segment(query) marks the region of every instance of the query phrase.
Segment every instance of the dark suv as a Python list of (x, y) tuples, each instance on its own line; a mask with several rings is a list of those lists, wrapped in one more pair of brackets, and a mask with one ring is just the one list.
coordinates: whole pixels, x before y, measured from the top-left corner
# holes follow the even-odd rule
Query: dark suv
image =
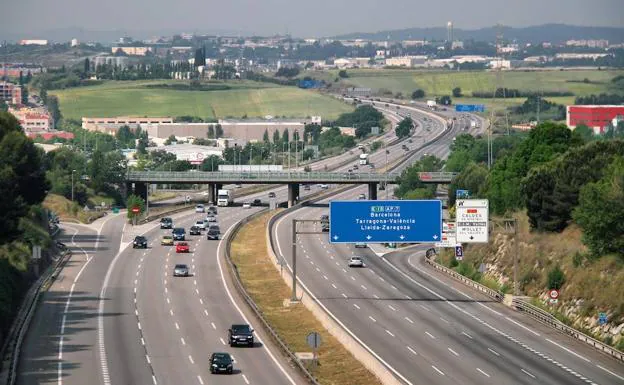
[(184, 241), (185, 239), (185, 229), (183, 228), (174, 228), (172, 232), (172, 234), (174, 241)]
[(213, 374), (221, 373), (232, 374), (233, 372), (233, 360), (230, 354), (226, 353), (213, 353), (210, 357), (210, 372)]
[(253, 346), (254, 344), (254, 338), (253, 334), (254, 330), (247, 324), (234, 324), (228, 331), (228, 340), (231, 347), (242, 344), (242, 345)]
[(163, 229), (172, 229), (173, 227), (173, 223), (172, 219), (168, 217), (163, 217), (165, 218), (161, 218), (160, 224), (160, 228)]
[(142, 236), (136, 236), (133, 242), (133, 248), (147, 248), (147, 241), (146, 237)]

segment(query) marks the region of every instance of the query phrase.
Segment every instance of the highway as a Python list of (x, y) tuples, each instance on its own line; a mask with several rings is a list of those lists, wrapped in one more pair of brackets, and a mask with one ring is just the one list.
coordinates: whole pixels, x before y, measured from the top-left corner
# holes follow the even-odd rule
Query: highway
[[(90, 225), (63, 224), (61, 240), (74, 251), (71, 259), (45, 296), (34, 318), (23, 347), (18, 376), (19, 384), (138, 384), (223, 383), (290, 384), (301, 383), (298, 373), (282, 364), (280, 355), (264, 344), (264, 331), (256, 330), (259, 343), (252, 349), (231, 349), (224, 344), (231, 323), (248, 322), (245, 309), (238, 306), (236, 296), (224, 283), (228, 280), (222, 261), (217, 257), (222, 243), (198, 237), (191, 242), (191, 254), (177, 256), (170, 247), (159, 246), (160, 238), (163, 233), (155, 223), (134, 227), (125, 224), (125, 213), (110, 215)], [(236, 370), (234, 378), (210, 376), (207, 361), (211, 351), (225, 351), (233, 352)], [(243, 210), (240, 206), (220, 208), (219, 223), (223, 232), (258, 209)], [(175, 223), (188, 229), (201, 215), (189, 212), (173, 215)], [(194, 276), (188, 278), (172, 278), (172, 268), (176, 262), (188, 263)], [(133, 250), (128, 243), (139, 233), (148, 236), (151, 246), (146, 250)], [(314, 167), (336, 164), (353, 156), (347, 152), (339, 157), (320, 161)], [(387, 158), (389, 163), (401, 155), (398, 144), (387, 148), (393, 152)], [(286, 200), (286, 187), (272, 189), (281, 201)], [(391, 130), (383, 136), (384, 143), (397, 139)], [(244, 199), (265, 198), (267, 191), (249, 196)], [(311, 186), (310, 191), (302, 190), (301, 196), (317, 191), (319, 186)], [(401, 118), (389, 111), (388, 117), (395, 123)], [(380, 151), (371, 157), (383, 164)]]
[[(460, 383), (465, 384), (585, 384), (589, 383), (612, 384), (624, 382), (624, 372), (622, 365), (587, 346), (527, 318), (492, 300), (477, 293), (428, 268), (423, 261), (424, 246), (408, 251), (398, 251), (381, 258), (369, 249), (357, 249), (347, 245), (330, 245), (326, 234), (300, 236), (298, 241), (299, 253), (298, 274), (300, 281), (336, 319), (384, 362), (397, 378), (407, 384), (433, 383), (440, 384)], [(277, 242), (277, 252), (291, 264), (291, 219), (317, 219), (323, 214), (328, 214), (327, 199), (311, 207), (304, 207), (280, 219), (274, 229), (273, 235)], [(421, 150), (444, 158), (448, 153), (448, 145), (455, 130), (434, 146)], [(350, 269), (347, 265), (348, 258), (354, 255), (362, 256), (367, 264), (364, 269)], [(356, 188), (329, 199), (355, 199), (364, 189)]]

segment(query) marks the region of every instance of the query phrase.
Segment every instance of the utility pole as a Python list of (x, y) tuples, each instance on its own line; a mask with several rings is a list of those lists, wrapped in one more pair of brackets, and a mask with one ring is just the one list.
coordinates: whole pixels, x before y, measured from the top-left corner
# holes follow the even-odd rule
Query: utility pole
[(76, 172), (75, 168), (71, 173), (71, 198), (72, 204), (74, 201), (74, 173)]

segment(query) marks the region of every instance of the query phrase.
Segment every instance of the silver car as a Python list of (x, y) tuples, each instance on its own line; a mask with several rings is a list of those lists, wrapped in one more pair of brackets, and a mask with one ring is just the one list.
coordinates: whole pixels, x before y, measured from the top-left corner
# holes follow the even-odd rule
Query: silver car
[(206, 219), (208, 223), (209, 222), (217, 222), (217, 218), (213, 215), (208, 215)]
[(351, 267), (364, 267), (364, 264), (362, 258), (357, 256), (353, 256), (355, 257), (351, 257), (349, 260), (348, 266)]
[(176, 264), (174, 268), (173, 276), (176, 277), (181, 276), (185, 277), (189, 276), (189, 269), (187, 265), (185, 264)]

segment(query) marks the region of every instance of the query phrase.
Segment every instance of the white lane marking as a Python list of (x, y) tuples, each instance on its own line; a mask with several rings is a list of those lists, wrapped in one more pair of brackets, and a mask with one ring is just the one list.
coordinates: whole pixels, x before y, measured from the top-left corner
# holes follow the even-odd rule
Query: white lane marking
[(343, 267), (342, 271), (345, 273), (347, 272)]
[(197, 378), (200, 384), (203, 385), (204, 385), (204, 383), (202, 377), (198, 375)]
[[(233, 305), (237, 310), (243, 319), (247, 324), (252, 325), (247, 318), (234, 299), (228, 287), (225, 283), (224, 271), (221, 262), (221, 258), (219, 257), (222, 244), (220, 239), (217, 248), (217, 262), (219, 269), (221, 277), (221, 282), (227, 293), (228, 297)], [(263, 343), (263, 347), (274, 363), (279, 369), (287, 380), (293, 385), (297, 384), (284, 368), (269, 348)], [(228, 234), (236, 223), (233, 223), (228, 229), (224, 235), (224, 238), (226, 238)], [(263, 341), (259, 338), (258, 338), (259, 342)]]
[(448, 324), (450, 324), (450, 322), (442, 317), (440, 317), (440, 319)]
[(245, 383), (249, 385), (250, 383), (245, 374), (242, 374), (243, 380), (244, 378)]
[(137, 322), (138, 329), (141, 330), (142, 328), (141, 327), (141, 323), (139, 322)]
[(344, 298), (348, 298), (346, 294), (342, 293), (341, 294)]
[(367, 290), (366, 286), (362, 285), (361, 284), (361, 288), (364, 290)]
[(376, 323), (377, 321), (371, 316), (368, 317), (371, 321)]
[(174, 314), (173, 310), (171, 308), (170, 311), (169, 310), (171, 316), (175, 315)]
[(145, 341), (143, 337), (141, 337), (141, 344), (144, 345), (145, 345)]
[(354, 281), (356, 280), (353, 276), (349, 277)]
[(202, 305), (204, 304), (203, 300), (201, 297), (199, 300)]
[(445, 374), (443, 372), (433, 365), (431, 365), (432, 368), (439, 373), (439, 374), (444, 376)]
[(478, 371), (482, 374), (489, 378), (491, 376), (479, 368), (476, 368), (477, 372)]
[(180, 330), (179, 324), (176, 322), (175, 321), (175, 326), (177, 330)]
[(521, 371), (533, 378), (537, 378), (534, 375), (524, 369), (521, 368)]
[(204, 313), (207, 317), (209, 315), (208, 311), (205, 309), (204, 308)]
[(388, 306), (391, 310), (396, 311), (396, 310), (393, 306), (389, 305)]
[(488, 350), (497, 356), (500, 356), (500, 354), (493, 350), (494, 349), (488, 348)]
[(427, 311), (431, 311), (430, 310), (427, 306), (421, 304), (420, 307), (421, 307)]
[(587, 362), (591, 362), (590, 360), (583, 356), (561, 345), (556, 342), (553, 341), (548, 338), (545, 339), (545, 340), (557, 346), (571, 354), (577, 357), (582, 359)]
[(144, 356), (146, 357), (146, 360), (148, 364), (151, 364), (151, 361), (149, 355)]
[(154, 385), (157, 385), (157, 381), (155, 375), (152, 375), (152, 380)]
[(408, 300), (412, 300), (412, 298), (410, 296), (406, 295), (405, 294), (405, 298)]
[(393, 333), (386, 329), (385, 332), (390, 335), (390, 336), (395, 337), (395, 335)]
[(224, 345), (225, 345), (225, 342), (223, 338), (220, 338), (220, 342)]
[(415, 351), (409, 346), (407, 346), (407, 349), (412, 353), (415, 355), (417, 355), (419, 354)]
[(408, 317), (404, 317), (404, 319), (405, 319), (412, 324), (414, 324), (414, 322), (409, 318)]
[(317, 266), (316, 269), (317, 272), (321, 272), (321, 271)]
[(186, 345), (185, 339), (182, 337), (180, 338), (182, 345)]
[(332, 287), (335, 289), (337, 289), (337, 286), (336, 285), (332, 283)]
[(190, 362), (193, 364), (194, 364), (194, 361), (191, 355), (188, 356)]
[(426, 332), (424, 333), (427, 334), (430, 338), (435, 339), (436, 337), (431, 334), (432, 333)]
[(525, 326), (508, 317), (505, 317), (506, 319), (515, 324), (518, 326), (519, 326), (537, 336), (540, 336), (540, 334)]
[(372, 296), (376, 299), (380, 299), (380, 297), (375, 294)]
[(357, 309), (359, 310), (361, 308), (356, 304), (354, 302), (353, 306)]
[(619, 379), (623, 381), (624, 381), (624, 377), (621, 376), (605, 368), (600, 365), (595, 365), (599, 368), (614, 376)]
[(323, 275), (323, 278), (326, 280), (328, 280), (328, 277), (325, 275)]
[[(77, 248), (81, 249), (87, 259), (86, 261), (79, 271), (74, 279), (68, 295), (63, 312), (63, 316), (61, 324), (58, 354), (58, 363), (57, 372), (58, 384), (62, 385), (63, 381), (63, 358), (64, 336), (66, 320), (75, 286), (84, 270), (89, 264), (93, 257), (89, 258), (88, 253), (83, 248), (76, 245), (75, 241), (75, 237), (78, 233), (77, 229), (72, 228), (74, 232), (71, 239), (72, 244)], [(108, 373), (107, 371), (105, 381), (109, 381)], [(99, 240), (99, 231), (98, 233), (98, 242)], [(97, 249), (97, 241), (96, 245), (95, 249)]]
[(450, 348), (447, 348), (450, 352), (456, 356), (459, 356), (459, 354), (455, 351), (449, 347)]
[(464, 332), (461, 333), (471, 339), (473, 339), (473, 337), (468, 334)]

